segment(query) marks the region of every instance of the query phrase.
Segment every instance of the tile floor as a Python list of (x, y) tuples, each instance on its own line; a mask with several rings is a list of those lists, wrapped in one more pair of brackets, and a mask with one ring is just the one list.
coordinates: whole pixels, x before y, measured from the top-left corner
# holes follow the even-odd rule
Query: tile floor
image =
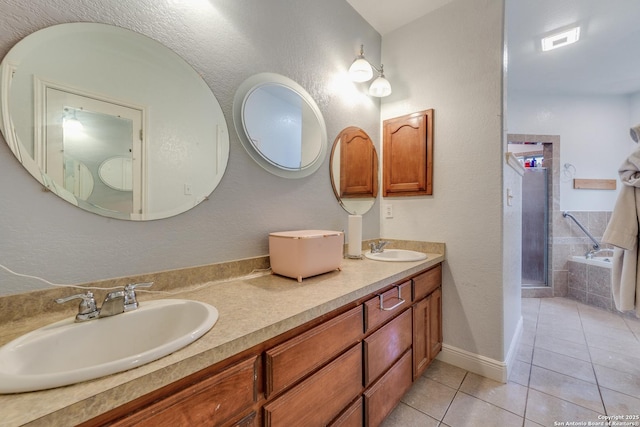
[[(523, 298), (522, 303), (523, 333), (518, 352), (508, 383), (503, 384), (436, 360), (417, 381), (385, 422), (382, 427), (447, 427), (477, 426), (524, 427), (572, 425), (591, 425), (603, 421), (602, 416), (640, 416), (640, 319), (618, 315), (565, 298)], [(618, 425), (640, 425), (640, 419), (620, 420), (631, 423)]]

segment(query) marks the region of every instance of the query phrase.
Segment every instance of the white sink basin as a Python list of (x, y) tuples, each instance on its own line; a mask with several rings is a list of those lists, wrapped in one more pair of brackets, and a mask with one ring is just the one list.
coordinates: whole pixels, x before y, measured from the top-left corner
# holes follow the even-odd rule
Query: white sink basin
[(399, 249), (384, 249), (384, 252), (376, 253), (366, 252), (364, 256), (370, 259), (379, 261), (398, 262), (418, 261), (427, 259), (427, 255), (424, 253), (415, 251)]
[(17, 393), (52, 388), (84, 381), (127, 370), (163, 357), (193, 342), (211, 329), (218, 319), (218, 310), (211, 305), (195, 301), (166, 299), (162, 300), (142, 302), (137, 310), (76, 324), (73, 318), (54, 323), (26, 334), (0, 348), (0, 393)]

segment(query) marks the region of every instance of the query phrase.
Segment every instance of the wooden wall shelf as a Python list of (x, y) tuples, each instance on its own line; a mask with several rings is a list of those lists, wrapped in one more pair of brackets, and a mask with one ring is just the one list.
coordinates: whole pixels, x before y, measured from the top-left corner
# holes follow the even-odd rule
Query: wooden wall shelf
[(615, 190), (617, 181), (614, 179), (574, 179), (573, 189), (587, 189), (610, 190)]

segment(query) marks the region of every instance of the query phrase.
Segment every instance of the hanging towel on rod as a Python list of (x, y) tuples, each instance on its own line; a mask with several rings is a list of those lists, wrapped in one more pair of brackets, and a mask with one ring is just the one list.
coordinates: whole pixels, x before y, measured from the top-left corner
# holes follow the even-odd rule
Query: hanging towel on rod
[(618, 170), (622, 185), (611, 218), (603, 235), (602, 242), (615, 246), (614, 250), (611, 279), (613, 297), (616, 308), (620, 311), (626, 311), (635, 310), (636, 316), (640, 317), (640, 276), (637, 271), (640, 264), (638, 246), (638, 240), (640, 213), (640, 148), (637, 148), (623, 163)]

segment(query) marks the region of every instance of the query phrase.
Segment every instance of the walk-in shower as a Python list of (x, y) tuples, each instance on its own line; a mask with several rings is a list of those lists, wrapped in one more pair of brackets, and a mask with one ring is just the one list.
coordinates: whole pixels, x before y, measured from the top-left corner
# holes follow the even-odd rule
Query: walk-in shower
[(537, 168), (527, 168), (523, 177), (522, 186), (523, 199), (522, 204), (522, 286), (548, 286), (548, 279), (548, 202), (548, 168), (535, 167)]

